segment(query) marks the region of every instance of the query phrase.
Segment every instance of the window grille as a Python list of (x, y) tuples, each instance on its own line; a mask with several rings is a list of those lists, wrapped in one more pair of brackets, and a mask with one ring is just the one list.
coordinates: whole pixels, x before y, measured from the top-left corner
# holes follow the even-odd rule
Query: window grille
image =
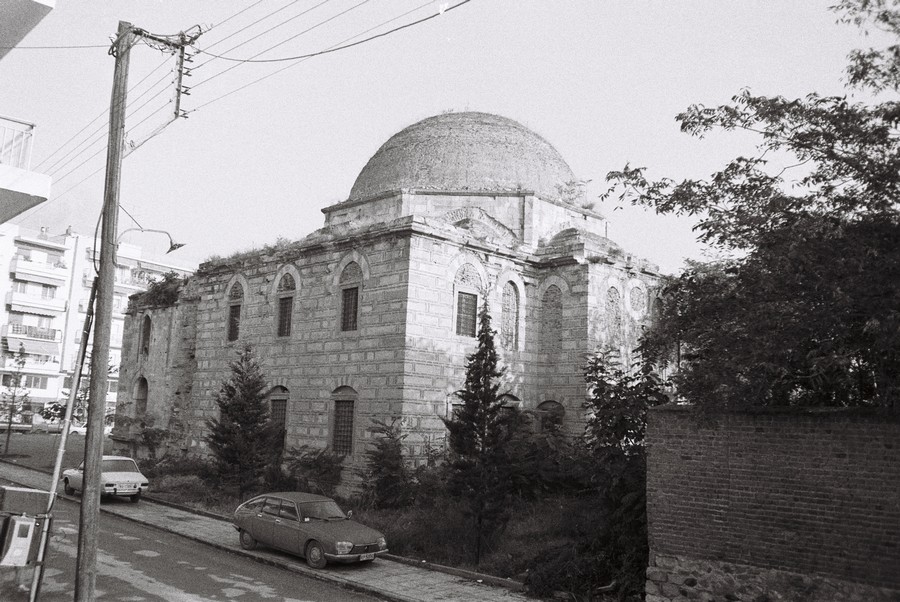
[(146, 412), (148, 395), (149, 397), (148, 383), (145, 378), (141, 377), (136, 383), (134, 399), (135, 401), (135, 415), (139, 417), (144, 415)]
[(357, 330), (358, 298), (358, 287), (343, 289), (342, 294), (341, 331), (353, 331)]
[(272, 399), (271, 402), (270, 418), (271, 422), (281, 425), (283, 427), (286, 423), (287, 399)]
[(229, 307), (228, 329), (227, 338), (228, 341), (234, 341), (238, 339), (239, 334), (239, 330), (241, 307), (240, 303)]
[(458, 297), (456, 327), (456, 334), (462, 336), (475, 337), (477, 332), (477, 295), (463, 292), (459, 292)]
[(507, 282), (503, 290), (502, 305), (501, 328), (501, 344), (504, 349), (511, 350), (516, 350), (518, 346), (519, 301), (518, 291), (514, 283)]
[(334, 418), (333, 451), (338, 454), (345, 455), (350, 455), (352, 451), (353, 412), (354, 404), (353, 400), (336, 400), (334, 403)]
[(290, 336), (291, 330), (291, 324), (293, 304), (293, 297), (283, 297), (279, 299), (277, 336), (282, 337)]

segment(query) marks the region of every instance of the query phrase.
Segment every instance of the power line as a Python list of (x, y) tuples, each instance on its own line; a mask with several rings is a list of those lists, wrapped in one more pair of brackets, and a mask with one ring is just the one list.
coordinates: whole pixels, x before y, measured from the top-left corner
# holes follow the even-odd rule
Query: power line
[(0, 46), (0, 49), (11, 50), (46, 50), (69, 49), (81, 49), (104, 48), (108, 48), (110, 44), (105, 44), (103, 45), (76, 45), (54, 46), (23, 46), (19, 45), (15, 46)]
[[(300, 0), (292, 0), (291, 2), (267, 14), (253, 22), (243, 27), (210, 45), (210, 47), (215, 46), (240, 33), (297, 3)], [(231, 48), (230, 50), (237, 48), (282, 25), (289, 21), (285, 21), (280, 24), (253, 37)], [(297, 16), (302, 16), (319, 5), (317, 5), (301, 13)], [(212, 61), (207, 61), (194, 68), (197, 69)]]
[[(47, 171), (51, 176), (60, 171), (67, 165), (78, 158), (81, 154), (98, 142), (102, 141), (106, 134), (105, 129), (108, 123), (108, 120), (94, 130), (89, 136), (48, 168)], [(126, 117), (132, 117), (141, 109), (167, 90), (169, 86), (166, 86), (141, 105), (130, 112)], [(131, 102), (135, 102), (151, 91), (170, 75), (167, 74), (158, 80), (139, 96)], [(96, 137), (84, 149), (75, 153), (90, 137)], [(74, 153), (74, 155), (67, 159), (65, 159)]]
[(380, 38), (435, 18), (442, 14), (459, 7), (471, 1), (472, 0), (462, 0), (462, 1), (439, 12), (423, 18), (397, 27), (387, 31), (353, 43), (331, 48), (313, 53), (273, 59), (241, 59), (212, 54), (198, 48), (198, 52), (204, 53), (219, 59), (241, 63), (270, 63), (300, 60), (335, 52), (363, 44), (370, 41)]
[[(298, 58), (296, 61), (288, 65), (230, 91), (202, 104), (198, 106), (190, 112), (196, 111), (256, 84), (291, 68), (302, 64), (307, 58)], [(347, 42), (376, 29), (419, 10), (431, 4), (433, 0), (428, 0), (423, 4), (402, 14), (387, 20), (364, 31), (349, 37), (348, 37), (325, 50), (336, 49), (341, 45)], [(317, 56), (325, 53), (314, 53), (313, 56)], [(465, 0), (462, 4), (471, 0)]]
[[(324, 0), (310, 8), (303, 11), (282, 22), (231, 48), (227, 52), (244, 45), (278, 28), (283, 26), (296, 19), (329, 2), (331, 0)], [(363, 0), (362, 2), (300, 33), (258, 53), (254, 57), (258, 56), (288, 41), (306, 33), (311, 30), (362, 5), (367, 3), (372, 0)], [(240, 65), (234, 65), (215, 74), (193, 86), (195, 88), (224, 74), (239, 66)], [(198, 69), (215, 60), (215, 57), (197, 66)]]
[[(43, 165), (64, 148), (77, 137), (99, 119), (105, 115), (108, 115), (108, 109), (104, 109), (80, 130), (35, 166), (35, 171)], [(130, 88), (129, 93), (135, 90), (153, 74), (170, 61), (171, 57), (165, 59), (156, 67)], [(89, 138), (95, 135), (99, 129), (97, 129), (86, 137)], [(50, 170), (58, 164), (58, 160), (47, 169)], [(102, 129), (108, 122), (108, 121), (99, 127)], [(83, 141), (75, 147), (81, 146)], [(72, 151), (66, 154), (67, 157)]]

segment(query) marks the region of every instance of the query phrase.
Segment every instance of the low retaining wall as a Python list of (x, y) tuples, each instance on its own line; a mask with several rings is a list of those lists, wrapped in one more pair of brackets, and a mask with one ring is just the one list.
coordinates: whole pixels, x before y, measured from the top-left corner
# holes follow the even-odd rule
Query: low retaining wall
[(900, 601), (900, 421), (898, 417), (857, 410), (761, 410), (699, 416), (685, 406), (665, 406), (651, 411), (648, 426), (648, 530), (651, 554), (647, 577), (647, 602), (684, 600), (773, 602), (777, 600), (806, 601)]

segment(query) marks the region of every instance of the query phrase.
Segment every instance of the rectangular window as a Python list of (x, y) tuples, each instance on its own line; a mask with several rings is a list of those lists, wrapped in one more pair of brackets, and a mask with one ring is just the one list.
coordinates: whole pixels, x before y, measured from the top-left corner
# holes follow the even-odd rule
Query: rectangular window
[(227, 341), (234, 341), (238, 339), (241, 308), (240, 304), (230, 305), (229, 312), (228, 324)]
[(50, 285), (42, 284), (42, 298), (47, 299), (54, 299), (56, 295), (57, 287)]
[(456, 327), (456, 334), (462, 336), (475, 337), (477, 332), (477, 295), (468, 293), (459, 292), (458, 297)]
[(342, 293), (341, 331), (353, 331), (357, 330), (358, 296), (358, 287), (344, 289)]
[(18, 293), (27, 294), (28, 290), (28, 286), (26, 282), (19, 280), (15, 280), (13, 283), (14, 292)]
[(71, 376), (65, 376), (63, 380), (63, 388), (68, 389), (72, 388), (73, 377)]
[(345, 455), (352, 454), (353, 409), (355, 403), (351, 400), (335, 400), (334, 418), (333, 451), (338, 454)]
[(286, 423), (286, 413), (287, 399), (272, 399), (271, 402), (270, 418), (271, 422), (284, 426)]
[(278, 323), (277, 336), (282, 337), (290, 336), (291, 330), (291, 323), (293, 304), (293, 297), (284, 297), (279, 299), (278, 312)]

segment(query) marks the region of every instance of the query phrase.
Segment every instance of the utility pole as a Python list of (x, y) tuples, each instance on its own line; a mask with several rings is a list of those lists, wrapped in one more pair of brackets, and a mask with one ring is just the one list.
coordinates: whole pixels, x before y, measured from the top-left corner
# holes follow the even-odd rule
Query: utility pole
[(93, 346), (91, 360), (90, 389), (85, 446), (84, 477), (78, 540), (74, 600), (78, 602), (92, 602), (95, 598), (97, 567), (97, 551), (99, 543), (99, 509), (102, 484), (100, 479), (104, 437), (103, 424), (108, 383), (108, 363), (115, 278), (116, 245), (122, 158), (124, 148), (125, 112), (130, 51), (136, 37), (131, 23), (120, 21), (116, 38), (109, 52), (116, 58), (110, 112), (110, 119), (100, 252)]

